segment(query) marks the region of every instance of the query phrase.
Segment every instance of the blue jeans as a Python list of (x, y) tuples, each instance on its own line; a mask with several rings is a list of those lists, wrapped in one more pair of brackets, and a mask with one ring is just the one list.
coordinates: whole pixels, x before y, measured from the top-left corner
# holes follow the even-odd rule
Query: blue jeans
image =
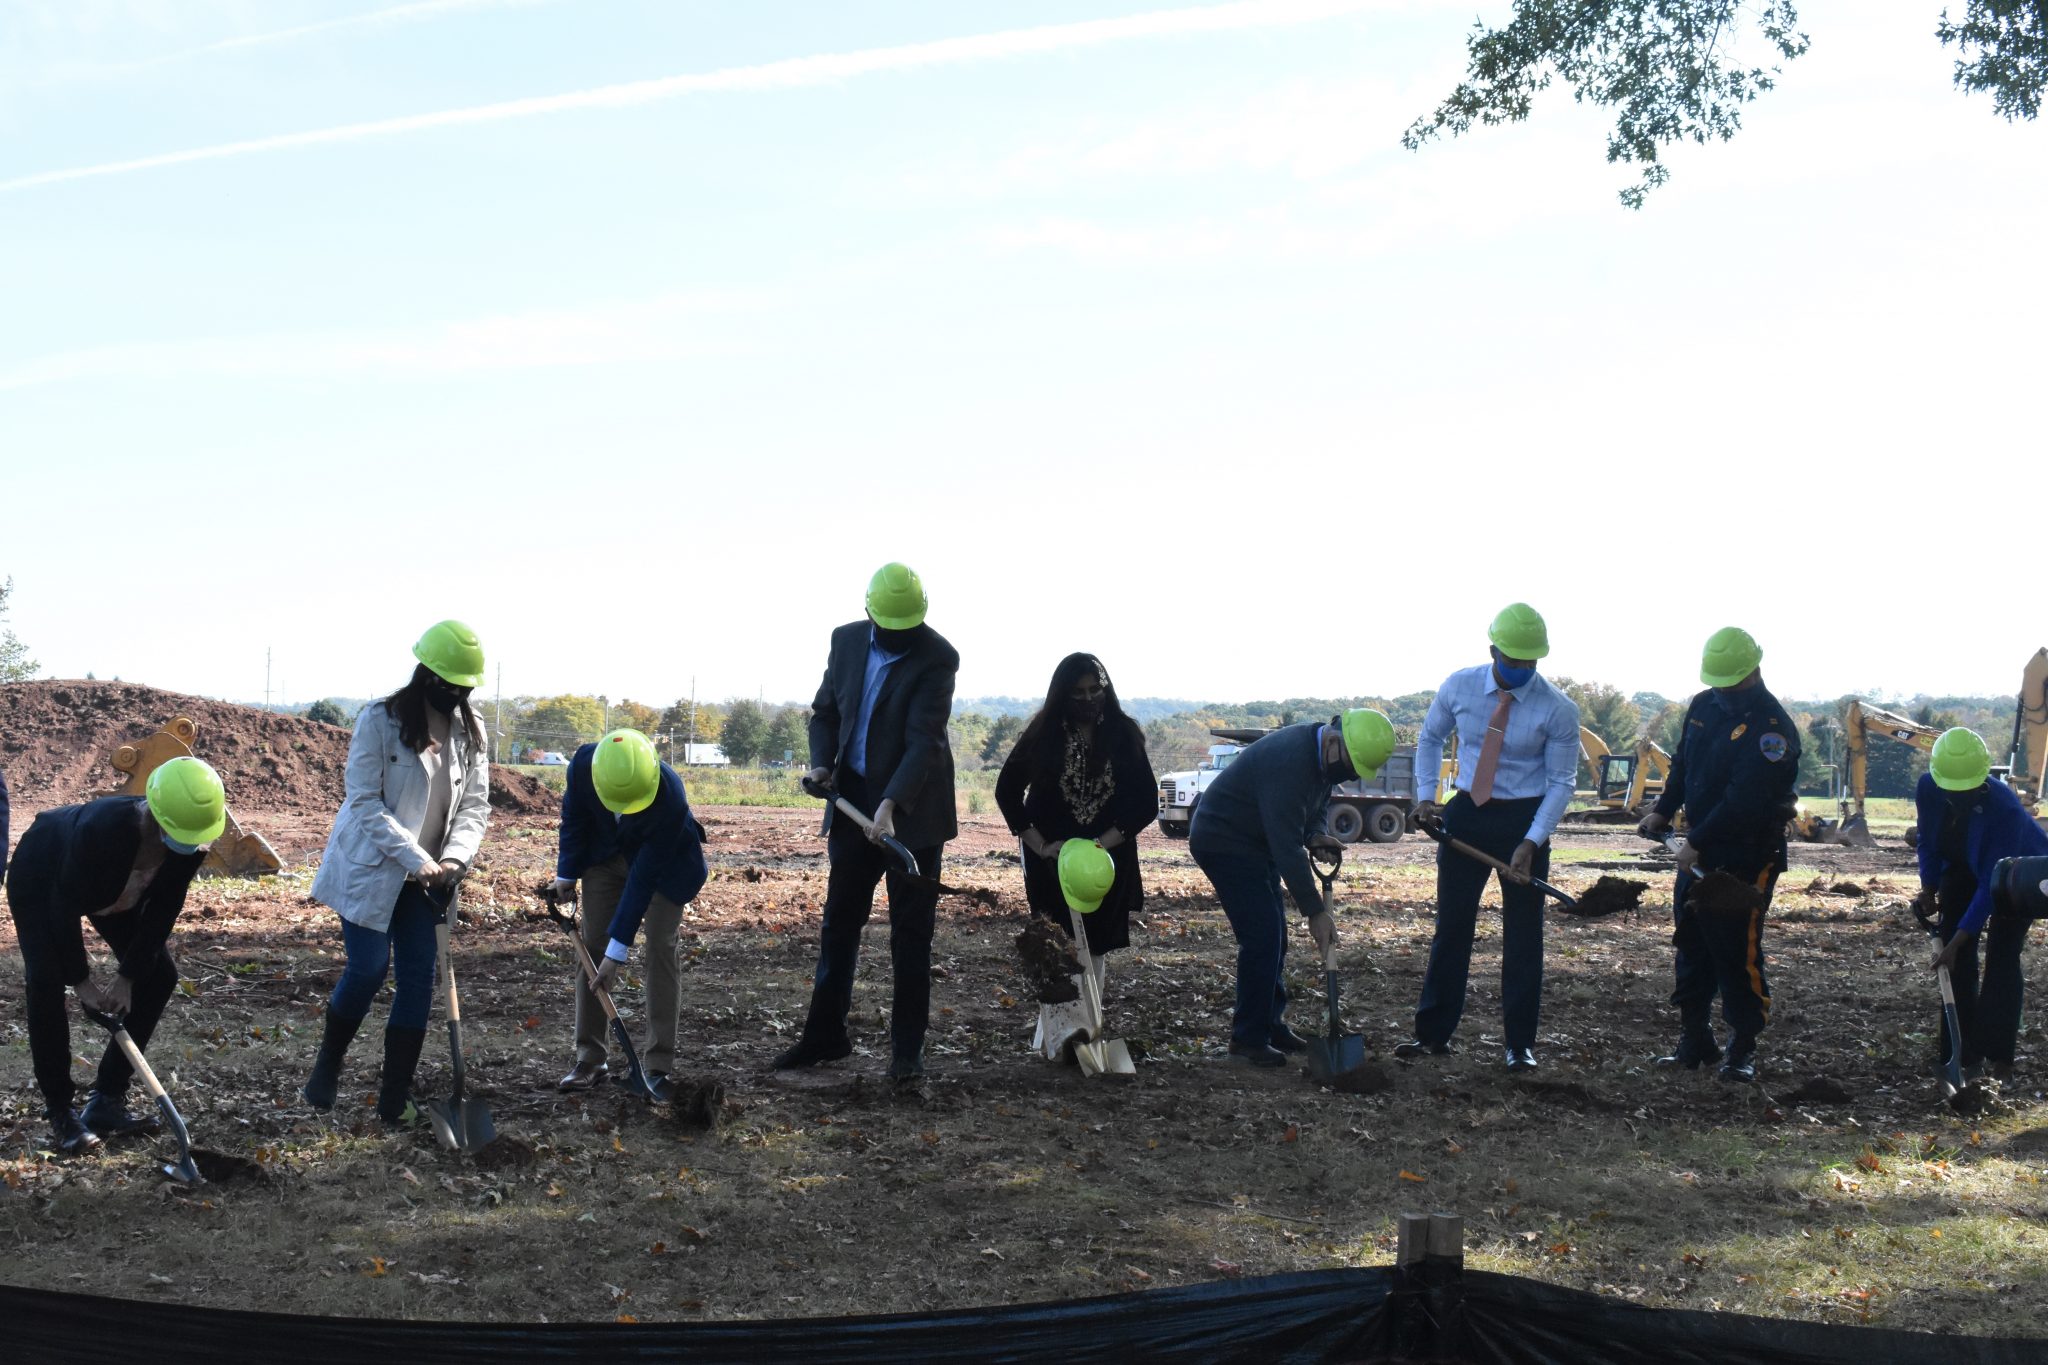
[(388, 931), (380, 931), (343, 919), (341, 928), (348, 962), (329, 999), (328, 1010), (335, 1018), (359, 1020), (366, 1015), (390, 968), (396, 983), (388, 1024), (396, 1027), (425, 1029), (429, 1018), (434, 987), (437, 943), (436, 932), (442, 913), (420, 885), (411, 881), (404, 884), (396, 903)]
[(1277, 868), (1271, 861), (1213, 855), (1196, 860), (1214, 886), (1238, 942), (1237, 983), (1231, 1037), (1232, 1045), (1267, 1046), (1283, 1017), (1287, 999), (1282, 970), (1287, 946), (1287, 915)]

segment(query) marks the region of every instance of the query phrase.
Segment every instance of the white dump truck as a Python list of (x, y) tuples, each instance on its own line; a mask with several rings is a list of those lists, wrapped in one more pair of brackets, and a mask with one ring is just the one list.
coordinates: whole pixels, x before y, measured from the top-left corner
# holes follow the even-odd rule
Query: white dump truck
[[(1398, 746), (1374, 780), (1341, 782), (1332, 787), (1326, 825), (1327, 832), (1342, 842), (1393, 842), (1407, 832), (1415, 798), (1415, 746)], [(1159, 782), (1159, 828), (1169, 837), (1186, 838), (1203, 791), (1246, 746), (1271, 731), (1221, 727), (1212, 729), (1211, 734), (1229, 742), (1209, 746), (1207, 758), (1194, 770), (1165, 774)]]

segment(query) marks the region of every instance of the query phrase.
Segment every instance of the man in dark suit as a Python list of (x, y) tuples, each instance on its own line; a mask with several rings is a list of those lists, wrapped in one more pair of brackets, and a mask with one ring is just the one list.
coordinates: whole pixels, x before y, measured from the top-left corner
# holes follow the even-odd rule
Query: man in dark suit
[(856, 807), (873, 813), (871, 832), (825, 811), (830, 872), (813, 993), (800, 1040), (774, 1060), (775, 1069), (793, 1069), (845, 1057), (853, 1051), (847, 1025), (862, 930), (870, 917), (875, 886), (888, 873), (893, 991), (890, 1075), (900, 1082), (921, 1077), (930, 998), (930, 957), (937, 889), (893, 873), (879, 841), (893, 835), (913, 853), (925, 878), (937, 879), (944, 843), (957, 833), (953, 765), (947, 732), (959, 655), (925, 623), (927, 598), (917, 574), (895, 562), (876, 571), (867, 590), (867, 618), (834, 629), (824, 679), (813, 703), (809, 732), (812, 783), (832, 788)]
[[(696, 895), (707, 879), (701, 827), (692, 815), (682, 779), (658, 758), (650, 741), (637, 731), (621, 728), (577, 750), (570, 764), (562, 804), (555, 900), (573, 901), (580, 878), (584, 889), (583, 939), (607, 991), (623, 968), (643, 921), (647, 930), (647, 1032), (643, 1061), (658, 1098), (667, 1099), (678, 1031), (679, 974), (676, 956), (682, 906)], [(584, 1091), (607, 1074), (606, 1016), (581, 970), (576, 977), (576, 1059), (559, 1088)]]

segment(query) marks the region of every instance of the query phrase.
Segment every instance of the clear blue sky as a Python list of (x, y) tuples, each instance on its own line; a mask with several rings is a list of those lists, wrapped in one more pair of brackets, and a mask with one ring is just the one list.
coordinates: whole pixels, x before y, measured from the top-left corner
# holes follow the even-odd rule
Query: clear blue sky
[(1455, 82), (1474, 3), (1272, 0), (1150, 8), (1120, 0), (425, 0), (3, 0), (0, 13), (0, 570), (17, 584), (10, 624), (53, 674), (113, 676), (237, 699), (261, 695), (266, 646), (286, 696), (365, 695), (396, 684), (422, 626), (450, 614), (477, 625), (508, 693), (599, 692), (659, 703), (685, 693), (808, 698), (833, 624), (857, 617), (868, 572), (895, 557), (923, 572), (936, 625), (962, 652), (961, 694), (1037, 694), (1060, 654), (1096, 650), (1126, 693), (1224, 699), (1413, 691), (1480, 657), (1493, 610), (1526, 598), (1551, 619), (1551, 672), (1676, 694), (1690, 690), (1702, 638), (1731, 621), (1753, 629), (1780, 692), (2008, 692), (2048, 629), (2035, 599), (2048, 279), (2048, 127), (2008, 125), (1951, 87), (1932, 0), (1808, 0), (1812, 45), (1729, 144), (1684, 151), (1643, 213), (1618, 208), (1601, 115), (1554, 93), (1533, 122), (1409, 154), (1398, 134)]

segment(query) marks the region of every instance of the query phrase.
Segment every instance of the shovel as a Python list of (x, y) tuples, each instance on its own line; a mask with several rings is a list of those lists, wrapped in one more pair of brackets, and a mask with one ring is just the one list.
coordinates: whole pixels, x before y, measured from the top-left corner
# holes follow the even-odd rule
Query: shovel
[(549, 917), (556, 921), (571, 937), (583, 972), (608, 1020), (611, 1034), (626, 1058), (629, 1070), (628, 1088), (649, 1103), (660, 1103), (661, 1099), (646, 1075), (638, 1053), (607, 989), (599, 983), (597, 970), (583, 941), (578, 916), (563, 914), (550, 893), (543, 897)]
[(459, 1000), (451, 956), (449, 919), (452, 914), (452, 893), (428, 892), (429, 897), (442, 913), (435, 931), (444, 977), (453, 1080), (452, 1094), (446, 1101), (429, 1101), (425, 1107), (437, 1140), (447, 1149), (471, 1154), (493, 1141), (497, 1134), (491, 1114), (481, 1102), (465, 1098), (465, 1066), (463, 1054)]
[(87, 1017), (109, 1030), (115, 1043), (121, 1048), (134, 1072), (140, 1076), (162, 1115), (166, 1126), (177, 1139), (180, 1151), (178, 1160), (162, 1167), (165, 1174), (175, 1180), (192, 1185), (205, 1183), (195, 1163), (185, 1123), (137, 1046), (127, 1032), (123, 1018), (80, 1004)]
[(1082, 968), (1079, 980), (1083, 1005), (1091, 1024), (1087, 1031), (1092, 1041), (1075, 1043), (1075, 1055), (1084, 1076), (1108, 1075), (1135, 1076), (1135, 1068), (1126, 1044), (1121, 1040), (1105, 1040), (1101, 994), (1080, 913), (1070, 908), (1069, 913), (1073, 928), (1075, 949)]
[[(1342, 1034), (1334, 939), (1323, 955), (1328, 1013), (1325, 1036), (1308, 1038), (1307, 1062), (1312, 1076), (1319, 1081), (1328, 1081), (1362, 1066), (1365, 1060), (1364, 1041), (1360, 1034)], [(1323, 885), (1323, 910), (1332, 914), (1334, 879), (1342, 858), (1340, 853), (1326, 874), (1319, 865), (1314, 868)]]
[[(1958, 1016), (1949, 969), (1945, 965), (1937, 966), (1938, 984), (1943, 1003), (1944, 1018), (1949, 1039), (1949, 1051), (1941, 1066), (1939, 1081), (1943, 1091), (1943, 1097), (1953, 1105), (1964, 1088), (1961, 1062), (1962, 1046)], [(1935, 939), (1938, 952), (1941, 947), (1937, 933), (1930, 936)]]
[(1438, 843), (1500, 872), (1506, 880), (1532, 886), (1544, 895), (1554, 898), (1566, 909), (1574, 909), (1577, 904), (1576, 899), (1553, 885), (1534, 876), (1517, 872), (1510, 864), (1447, 834), (1438, 820), (1417, 820), (1417, 827)]
[[(995, 905), (996, 899), (994, 892), (979, 888), (961, 888), (948, 885), (938, 879), (924, 875), (915, 857), (906, 846), (892, 836), (885, 836), (880, 842), (895, 864), (897, 873), (910, 882), (943, 895), (963, 896), (987, 905)], [(800, 785), (808, 795), (831, 802), (837, 810), (852, 820), (864, 831), (872, 830), (874, 821), (845, 798), (806, 777), (800, 779)]]

